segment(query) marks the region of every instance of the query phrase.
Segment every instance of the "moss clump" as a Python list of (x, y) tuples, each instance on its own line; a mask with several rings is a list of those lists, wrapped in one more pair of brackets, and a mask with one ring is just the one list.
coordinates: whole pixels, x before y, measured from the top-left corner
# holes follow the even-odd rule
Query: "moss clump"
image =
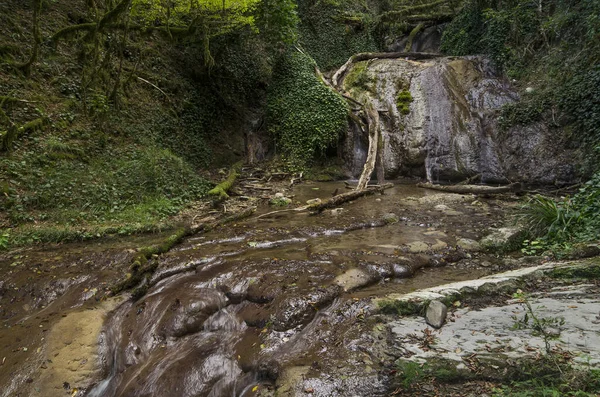
[(576, 267), (555, 269), (548, 273), (548, 276), (559, 279), (581, 279), (596, 280), (600, 279), (600, 263), (594, 263), (588, 266), (580, 266)]
[(291, 199), (290, 199), (286, 197), (275, 197), (269, 201), (269, 204), (276, 207), (284, 207), (292, 203)]
[(208, 195), (216, 197), (220, 200), (223, 200), (229, 197), (227, 193), (232, 187), (236, 180), (238, 176), (242, 166), (242, 162), (238, 162), (232, 167), (226, 180), (225, 180), (217, 185), (212, 189), (208, 191)]
[(388, 300), (378, 301), (378, 306), (380, 311), (385, 314), (399, 315), (403, 316), (416, 314), (421, 313), (428, 304), (428, 301), (419, 302), (411, 301), (393, 300), (392, 299)]
[(396, 105), (399, 112), (403, 115), (408, 115), (410, 112), (410, 105), (413, 101), (413, 98), (410, 92), (406, 89), (405, 89), (397, 93), (396, 100)]
[(355, 63), (347, 74), (344, 80), (344, 84), (347, 89), (351, 90), (370, 91), (374, 93), (375, 89), (374, 85), (375, 79), (367, 73), (368, 66), (368, 62), (366, 61)]

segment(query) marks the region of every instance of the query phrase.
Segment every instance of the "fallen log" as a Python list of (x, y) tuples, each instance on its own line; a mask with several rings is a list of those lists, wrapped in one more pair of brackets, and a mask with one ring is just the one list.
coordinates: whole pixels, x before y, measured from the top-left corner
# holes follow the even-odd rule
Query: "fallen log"
[(255, 219), (258, 219), (285, 212), (298, 212), (307, 211), (319, 213), (328, 208), (334, 208), (342, 204), (367, 195), (371, 195), (376, 193), (381, 192), (394, 186), (393, 182), (382, 185), (377, 185), (361, 190), (354, 190), (349, 192), (338, 194), (327, 200), (317, 203), (295, 208), (279, 210), (260, 215)]
[(356, 54), (349, 58), (348, 61), (337, 70), (332, 77), (331, 83), (334, 87), (339, 88), (342, 76), (345, 74), (353, 63), (375, 59), (397, 59), (402, 58), (415, 61), (422, 60), (428, 60), (442, 57), (444, 55), (431, 53), (409, 52), (390, 52), (388, 53), (362, 53)]
[(371, 195), (380, 192), (382, 192), (387, 189), (392, 188), (395, 184), (389, 183), (377, 187), (359, 190), (356, 190), (340, 194), (320, 203), (318, 203), (306, 206), (306, 209), (313, 212), (320, 212), (326, 209), (330, 208), (334, 208), (346, 202), (348, 202), (367, 195)]
[(151, 259), (155, 256), (158, 256), (169, 251), (176, 245), (180, 244), (186, 237), (203, 232), (209, 231), (228, 223), (237, 221), (251, 216), (255, 211), (257, 207), (250, 207), (238, 212), (221, 218), (214, 221), (197, 225), (189, 225), (175, 230), (173, 234), (169, 236), (160, 243), (150, 246), (140, 248), (138, 252), (133, 258), (129, 271), (123, 279), (112, 286), (111, 293), (114, 295), (126, 290), (133, 289), (131, 297), (134, 301), (142, 297), (147, 291), (149, 287), (153, 286), (156, 282), (152, 283), (151, 279), (158, 267), (159, 262)]
[(514, 183), (509, 185), (497, 187), (482, 185), (437, 185), (430, 183), (418, 183), (417, 187), (459, 194), (493, 194), (513, 192), (517, 192), (521, 190), (521, 183)]

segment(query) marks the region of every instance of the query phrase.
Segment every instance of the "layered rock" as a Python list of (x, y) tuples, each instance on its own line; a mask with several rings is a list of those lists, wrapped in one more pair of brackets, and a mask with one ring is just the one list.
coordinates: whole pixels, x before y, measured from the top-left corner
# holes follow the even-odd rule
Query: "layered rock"
[[(529, 183), (566, 183), (577, 178), (577, 164), (581, 162), (575, 150), (567, 150), (556, 142), (555, 134), (541, 123), (528, 126), (517, 126), (502, 131), (498, 124), (501, 106), (518, 100), (518, 94), (508, 81), (500, 76), (486, 59), (479, 57), (443, 57), (420, 61), (401, 59), (376, 59), (354, 63), (341, 81), (341, 89), (364, 103), (371, 101), (379, 111), (386, 177), (411, 176), (425, 177), (432, 182), (459, 181), (481, 173), (482, 182), (522, 181)], [(366, 157), (367, 137), (354, 122), (342, 144), (342, 155), (351, 173), (355, 176), (359, 175)]]

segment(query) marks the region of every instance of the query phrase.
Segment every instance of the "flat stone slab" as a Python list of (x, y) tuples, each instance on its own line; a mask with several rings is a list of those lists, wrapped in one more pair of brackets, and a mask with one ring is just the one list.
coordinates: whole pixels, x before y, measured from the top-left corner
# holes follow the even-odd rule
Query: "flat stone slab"
[[(535, 336), (530, 326), (523, 329), (515, 329), (516, 322), (522, 320), (527, 312), (524, 304), (516, 302), (498, 307), (489, 307), (478, 310), (472, 310), (468, 308), (456, 310), (441, 329), (433, 332), (436, 341), (424, 350), (418, 341), (408, 335), (422, 335), (424, 330), (429, 327), (423, 318), (415, 316), (407, 317), (390, 323), (392, 333), (401, 343), (402, 347), (412, 354), (409, 360), (423, 362), (433, 358), (443, 358), (457, 361), (457, 365), (463, 362), (463, 358), (476, 355), (478, 359), (501, 363), (510, 358), (533, 357), (539, 352), (545, 352), (545, 344), (542, 336)], [(574, 361), (579, 364), (600, 367), (600, 297), (589, 295), (581, 298), (581, 286), (575, 286), (572, 291), (580, 297), (574, 301), (565, 297), (559, 298), (552, 296), (534, 297), (528, 298), (535, 314), (538, 318), (564, 318), (564, 325), (554, 327), (553, 332), (559, 332), (558, 339), (550, 342), (552, 346), (558, 346), (575, 354)], [(531, 315), (528, 322), (531, 326)]]
[(483, 277), (478, 279), (456, 282), (420, 290), (405, 294), (390, 294), (384, 297), (372, 300), (375, 305), (382, 301), (394, 300), (405, 301), (422, 301), (438, 299), (442, 299), (448, 296), (458, 294), (460, 290), (465, 288), (477, 290), (484, 285), (488, 284), (495, 285), (508, 282), (526, 276), (530, 275), (538, 271), (543, 271), (558, 267), (568, 267), (568, 264), (547, 263), (542, 265), (528, 267)]

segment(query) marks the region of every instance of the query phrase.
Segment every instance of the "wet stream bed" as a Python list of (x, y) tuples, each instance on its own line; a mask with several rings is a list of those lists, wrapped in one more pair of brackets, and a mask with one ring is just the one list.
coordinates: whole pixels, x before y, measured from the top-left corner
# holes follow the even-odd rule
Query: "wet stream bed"
[[(487, 255), (458, 241), (478, 241), (491, 229), (507, 224), (506, 214), (515, 204), (514, 199), (482, 198), (424, 190), (407, 183), (398, 183), (382, 195), (369, 196), (317, 215), (292, 210), (259, 217), (278, 208), (261, 206), (254, 217), (202, 234), (191, 236), (167, 253), (151, 259), (159, 263), (146, 296), (134, 302), (125, 294), (110, 298), (108, 288), (126, 272), (136, 248), (159, 240), (161, 235), (25, 250), (0, 257), (0, 313), (3, 319), (0, 334), (0, 396), (235, 396), (276, 395), (371, 396), (388, 394), (390, 367), (396, 358), (389, 350), (391, 334), (377, 313), (370, 299), (488, 275), (514, 266), (514, 262)], [(295, 206), (315, 198), (325, 199), (346, 186), (342, 182), (306, 183), (295, 187), (292, 196)]]

